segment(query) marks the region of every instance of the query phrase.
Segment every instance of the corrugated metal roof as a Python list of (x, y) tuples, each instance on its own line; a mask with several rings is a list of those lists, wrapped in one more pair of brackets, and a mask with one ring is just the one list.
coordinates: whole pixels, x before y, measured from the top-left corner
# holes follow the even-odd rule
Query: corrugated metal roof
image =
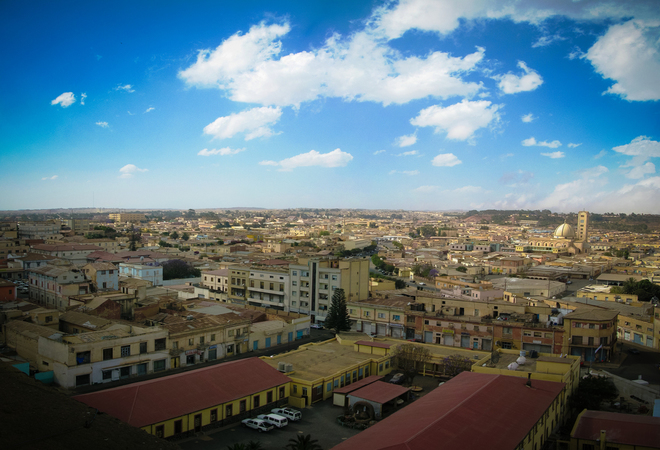
[(371, 375), (363, 379), (351, 384), (334, 390), (333, 392), (339, 394), (347, 394), (370, 384), (382, 379), (384, 377), (375, 375)]
[(384, 404), (408, 392), (411, 389), (405, 387), (380, 381), (377, 381), (350, 393), (350, 395), (366, 400), (381, 404)]
[(464, 372), (410, 405), (334, 448), (336, 450), (358, 449), (363, 450), (389, 449), (395, 450), (460, 449), (484, 449), (495, 450), (516, 448), (566, 385), (561, 383), (533, 380), (531, 388), (525, 386), (527, 379), (508, 376)]
[(128, 385), (93, 393), (74, 396), (75, 399), (109, 414), (130, 425), (140, 427), (160, 422), (248, 396), (287, 383), (290, 379), (258, 358), (249, 358), (215, 365), (178, 374)]
[(606, 443), (612, 443), (639, 446), (650, 448), (660, 448), (660, 418), (654, 417), (599, 411), (586, 411), (579, 418), (571, 435), (572, 438), (591, 440), (600, 440), (600, 430), (606, 430)]

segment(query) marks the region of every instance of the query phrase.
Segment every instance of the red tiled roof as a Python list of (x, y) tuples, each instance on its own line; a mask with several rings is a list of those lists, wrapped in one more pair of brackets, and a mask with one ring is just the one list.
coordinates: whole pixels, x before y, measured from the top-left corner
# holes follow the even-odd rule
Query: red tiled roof
[(224, 403), (287, 383), (290, 379), (258, 358), (249, 358), (220, 364), (191, 371), (92, 393), (75, 396), (75, 399), (112, 416), (135, 427), (141, 427), (160, 422)]
[(463, 372), (435, 390), (368, 429), (336, 446), (335, 450), (359, 449), (364, 450), (488, 449), (495, 450), (516, 448), (566, 385), (561, 383), (533, 380), (531, 388), (525, 386), (527, 380), (519, 377)]
[(660, 448), (660, 418), (656, 417), (644, 416), (598, 411), (586, 411), (579, 418), (571, 435), (572, 438), (591, 440), (600, 440), (600, 430), (606, 430), (606, 443), (612, 443), (654, 448)]
[(346, 394), (354, 391), (377, 381), (383, 378), (382, 376), (373, 375), (365, 378), (356, 382), (334, 390), (334, 393), (342, 394)]
[(411, 389), (405, 387), (380, 381), (377, 381), (350, 393), (350, 395), (366, 400), (381, 404), (384, 404), (408, 392)]

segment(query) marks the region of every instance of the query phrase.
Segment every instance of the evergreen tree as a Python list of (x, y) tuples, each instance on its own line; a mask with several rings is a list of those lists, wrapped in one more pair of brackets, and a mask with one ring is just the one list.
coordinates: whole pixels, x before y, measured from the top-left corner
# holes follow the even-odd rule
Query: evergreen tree
[(343, 289), (336, 289), (332, 298), (332, 302), (325, 321), (326, 328), (333, 329), (337, 334), (341, 331), (350, 331), (350, 322), (347, 307), (344, 291)]

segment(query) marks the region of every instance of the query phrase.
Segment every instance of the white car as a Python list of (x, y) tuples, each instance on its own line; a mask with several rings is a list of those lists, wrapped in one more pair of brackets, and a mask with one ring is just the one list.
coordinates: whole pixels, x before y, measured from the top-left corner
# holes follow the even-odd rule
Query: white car
[(286, 417), (288, 420), (295, 421), (301, 420), (302, 417), (301, 412), (291, 408), (285, 407), (281, 408), (276, 408), (271, 410), (272, 413), (282, 416)]
[(421, 282), (417, 283), (421, 286), (425, 286), (427, 284), (423, 282)]
[(259, 432), (270, 431), (275, 427), (261, 419), (252, 419), (248, 418), (250, 419), (245, 419), (241, 421), (242, 425), (246, 427), (255, 429), (259, 431)]
[(278, 428), (282, 428), (288, 425), (288, 421), (286, 417), (273, 413), (269, 414), (262, 414), (257, 416), (257, 418), (266, 422)]

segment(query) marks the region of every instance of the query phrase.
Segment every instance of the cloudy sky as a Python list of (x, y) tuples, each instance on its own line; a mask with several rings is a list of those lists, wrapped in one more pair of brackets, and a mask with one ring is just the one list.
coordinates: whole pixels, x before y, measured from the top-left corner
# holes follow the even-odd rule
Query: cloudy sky
[(137, 208), (294, 207), (412, 209), (423, 210), (514, 208), (572, 211), (660, 213), (660, 22), (659, 1), (524, 0), (278, 1), (102, 2), (31, 2), (9, 0), (0, 2), (0, 23), (3, 94), (0, 98), (0, 209), (77, 207)]

